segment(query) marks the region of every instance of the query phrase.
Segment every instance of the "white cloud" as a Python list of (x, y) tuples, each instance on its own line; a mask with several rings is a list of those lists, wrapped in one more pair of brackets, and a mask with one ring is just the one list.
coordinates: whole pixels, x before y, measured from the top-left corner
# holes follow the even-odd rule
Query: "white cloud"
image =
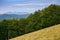
[(29, 3), (27, 4), (15, 4), (12, 6), (35, 6), (42, 5), (40, 6), (44, 5), (48, 5), (52, 3)]
[(4, 8), (4, 5), (2, 9), (1, 7), (0, 13), (2, 14), (8, 12), (15, 12), (13, 11), (20, 12), (33, 12), (39, 9), (41, 9), (45, 7), (51, 3), (29, 3), (27, 4), (16, 4), (6, 5)]

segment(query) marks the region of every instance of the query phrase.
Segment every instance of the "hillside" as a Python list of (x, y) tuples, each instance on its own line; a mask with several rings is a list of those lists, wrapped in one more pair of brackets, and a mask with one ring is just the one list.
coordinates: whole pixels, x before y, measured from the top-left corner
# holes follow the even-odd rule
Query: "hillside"
[[(2, 40), (14, 38), (28, 33), (33, 32), (37, 30), (40, 30), (54, 25), (60, 24), (60, 5), (56, 5), (52, 4), (51, 5), (41, 10), (38, 10), (33, 13), (29, 14), (29, 16), (25, 18), (20, 18), (19, 20), (15, 19), (4, 20), (0, 21), (0, 40)], [(14, 17), (15, 17), (15, 16), (14, 15)]]
[(38, 31), (27, 34), (26, 34), (22, 36), (20, 36), (9, 40), (60, 40), (60, 24), (58, 25), (52, 26)]

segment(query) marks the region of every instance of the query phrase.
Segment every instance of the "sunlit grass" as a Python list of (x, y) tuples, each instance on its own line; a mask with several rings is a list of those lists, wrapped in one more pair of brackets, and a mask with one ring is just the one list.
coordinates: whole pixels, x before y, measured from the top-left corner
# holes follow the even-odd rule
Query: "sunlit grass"
[(38, 31), (27, 34), (26, 34), (22, 36), (20, 36), (9, 40), (60, 40), (60, 24), (58, 25), (52, 26)]

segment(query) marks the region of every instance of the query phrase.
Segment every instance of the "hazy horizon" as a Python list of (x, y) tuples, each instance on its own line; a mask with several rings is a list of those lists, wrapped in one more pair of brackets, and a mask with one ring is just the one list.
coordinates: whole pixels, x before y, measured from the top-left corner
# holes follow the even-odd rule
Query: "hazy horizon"
[[(40, 10), (50, 5), (51, 4), (55, 4), (60, 5), (60, 0), (0, 0), (0, 14), (4, 14), (8, 12), (23, 12), (31, 13), (37, 10)], [(17, 14), (19, 14), (19, 13), (15, 13)], [(16, 14), (14, 13), (12, 13), (14, 14)]]

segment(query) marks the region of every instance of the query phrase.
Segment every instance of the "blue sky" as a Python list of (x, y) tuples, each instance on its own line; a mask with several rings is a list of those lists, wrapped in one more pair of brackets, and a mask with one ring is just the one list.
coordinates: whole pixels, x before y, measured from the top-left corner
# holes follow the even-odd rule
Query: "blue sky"
[(26, 12), (31, 13), (37, 10), (40, 10), (46, 7), (51, 4), (59, 4), (60, 6), (60, 0), (0, 0), (0, 14), (3, 14), (9, 12)]

